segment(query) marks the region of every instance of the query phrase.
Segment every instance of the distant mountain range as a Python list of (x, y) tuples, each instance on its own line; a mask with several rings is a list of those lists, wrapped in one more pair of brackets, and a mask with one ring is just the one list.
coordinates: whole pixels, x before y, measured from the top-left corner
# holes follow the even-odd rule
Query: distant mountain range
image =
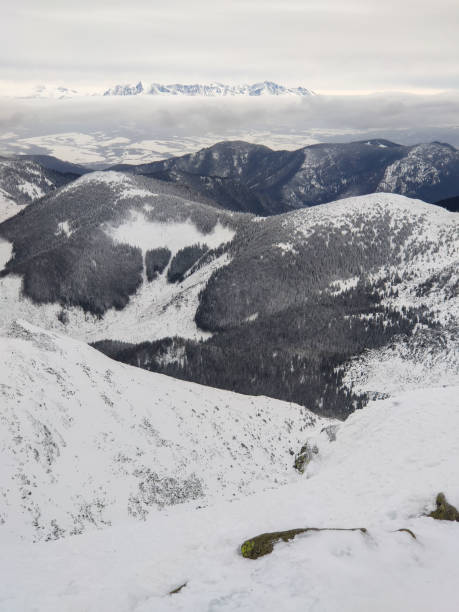
[(156, 83), (145, 85), (140, 81), (135, 85), (126, 84), (124, 85), (117, 85), (110, 89), (104, 92), (104, 96), (121, 96), (144, 95), (167, 96), (195, 96), (214, 97), (237, 96), (285, 96), (289, 95), (300, 96), (307, 96), (316, 95), (311, 90), (301, 87), (289, 88), (270, 81), (265, 81), (253, 84), (229, 85), (220, 83), (200, 84), (192, 84), (188, 85), (176, 83), (167, 85)]
[(254, 97), (267, 96), (306, 96), (317, 95), (311, 90), (300, 86), (291, 88), (266, 80), (261, 82), (250, 84), (231, 85), (218, 82), (206, 84), (199, 83), (191, 84), (173, 83), (175, 84), (146, 83), (139, 81), (135, 84), (117, 84), (103, 92), (95, 90), (91, 92), (60, 86), (39, 85), (22, 97), (46, 99), (61, 99), (85, 96), (132, 96), (143, 95), (166, 96), (184, 96), (223, 97), (246, 96)]

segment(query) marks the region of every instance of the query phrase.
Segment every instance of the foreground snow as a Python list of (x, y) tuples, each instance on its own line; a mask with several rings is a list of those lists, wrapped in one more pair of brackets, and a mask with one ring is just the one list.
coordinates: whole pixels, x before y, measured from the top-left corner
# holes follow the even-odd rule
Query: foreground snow
[[(443, 490), (450, 502), (459, 507), (459, 387), (414, 390), (389, 400), (374, 402), (352, 416), (339, 428), (336, 441), (319, 443), (319, 453), (302, 477), (294, 475), (289, 484), (230, 501), (213, 499), (206, 508), (194, 502), (152, 510), (145, 522), (118, 521), (116, 526), (54, 541), (34, 544), (5, 539), (0, 551), (0, 609), (10, 612), (81, 612), (127, 612), (259, 610), (341, 612), (453, 611), (458, 609), (457, 568), (459, 524), (441, 522), (422, 516), (432, 508), (436, 493)], [(245, 539), (263, 532), (311, 526), (316, 527), (366, 527), (369, 532), (330, 532), (301, 535), (288, 544), (278, 544), (272, 554), (254, 561), (242, 558), (237, 550)], [(157, 415), (171, 414), (167, 395), (175, 405), (180, 382), (113, 364), (119, 403), (135, 378), (161, 391), (164, 400), (153, 409)], [(227, 398), (226, 423), (237, 430), (235, 415), (245, 422), (258, 400), (189, 385), (189, 394), (194, 390), (205, 407), (215, 394)], [(13, 344), (27, 343), (27, 333), (46, 351), (53, 351), (49, 343), (60, 346), (56, 358), (71, 347), (64, 358), (76, 357), (77, 343), (46, 334), (40, 338), (36, 330), (22, 326), (26, 333), (17, 334)], [(220, 460), (207, 449), (196, 460), (205, 473), (217, 475)], [(276, 460), (264, 466), (273, 474), (279, 469), (286, 438), (268, 441)], [(197, 448), (204, 443), (207, 427), (212, 424), (209, 410), (193, 429)], [(89, 411), (95, 426), (85, 430), (88, 439), (98, 427), (99, 409)], [(261, 445), (266, 441), (262, 419), (253, 424)], [(48, 388), (45, 395), (50, 412), (60, 405)], [(96, 373), (92, 370), (86, 385), (96, 391)], [(193, 411), (186, 410), (183, 424), (184, 432)], [(109, 359), (93, 354), (104, 369)], [(282, 403), (277, 401), (269, 417), (274, 418)], [(78, 475), (68, 472), (69, 484), (78, 481)], [(417, 539), (397, 529), (411, 528)], [(7, 461), (17, 456), (12, 447), (6, 455)], [(179, 593), (170, 596), (169, 592), (186, 583)], [(135, 401), (143, 406), (144, 398), (138, 393)], [(27, 349), (33, 359), (39, 358), (35, 350)], [(38, 362), (40, 378), (46, 375)], [(95, 475), (99, 467), (91, 460)], [(62, 400), (62, 408), (72, 399)]]
[(117, 363), (84, 344), (40, 329), (23, 322), (16, 322), (0, 336), (0, 536), (4, 539), (50, 540), (110, 525), (125, 520), (143, 520), (156, 508), (191, 501), (198, 507), (218, 498), (231, 499), (295, 480), (292, 453), (297, 453), (310, 435), (317, 435), (328, 445), (327, 432), (319, 433), (329, 422), (319, 418), (300, 406), (263, 397), (249, 397), (181, 381)]

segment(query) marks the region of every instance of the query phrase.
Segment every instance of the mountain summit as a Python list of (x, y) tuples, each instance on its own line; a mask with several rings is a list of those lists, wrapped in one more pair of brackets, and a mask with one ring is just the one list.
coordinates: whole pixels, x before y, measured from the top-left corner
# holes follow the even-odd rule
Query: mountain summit
[(140, 81), (135, 85), (128, 84), (122, 85), (117, 85), (104, 92), (104, 96), (127, 96), (144, 94), (148, 95), (175, 96), (197, 96), (214, 97), (237, 96), (262, 96), (266, 95), (283, 96), (287, 95), (302, 96), (309, 96), (315, 94), (310, 90), (302, 87), (288, 88), (270, 81), (265, 81), (253, 84), (233, 85), (228, 85), (220, 83), (200, 84), (193, 84), (187, 85), (178, 83), (166, 85), (155, 83), (149, 85), (145, 85)]

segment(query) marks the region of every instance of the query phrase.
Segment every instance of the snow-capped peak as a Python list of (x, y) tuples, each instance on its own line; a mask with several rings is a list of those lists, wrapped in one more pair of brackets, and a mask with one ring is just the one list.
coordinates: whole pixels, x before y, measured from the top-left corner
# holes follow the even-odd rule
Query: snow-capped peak
[(166, 85), (154, 82), (149, 85), (144, 86), (140, 80), (135, 86), (130, 84), (118, 85), (105, 91), (104, 96), (122, 96), (143, 94), (147, 95), (172, 96), (193, 96), (214, 97), (237, 96), (262, 96), (266, 95), (283, 96), (287, 95), (304, 96), (315, 95), (311, 90), (301, 87), (289, 88), (267, 80), (253, 84), (230, 85), (217, 82), (206, 84), (182, 84), (178, 83)]
[(136, 85), (118, 85), (104, 92), (104, 96), (111, 96), (109, 95), (122, 96), (137, 95), (143, 93), (144, 89), (143, 85), (140, 80)]

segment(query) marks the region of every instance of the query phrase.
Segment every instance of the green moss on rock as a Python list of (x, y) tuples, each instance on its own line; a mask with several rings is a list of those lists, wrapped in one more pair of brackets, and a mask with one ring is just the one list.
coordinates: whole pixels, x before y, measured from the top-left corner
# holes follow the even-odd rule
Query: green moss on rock
[(295, 458), (293, 467), (300, 473), (303, 474), (307, 466), (313, 458), (319, 451), (316, 445), (306, 442), (300, 450), (299, 454)]
[(413, 539), (417, 539), (416, 536), (413, 531), (407, 528), (403, 528), (395, 530), (397, 532), (401, 532), (408, 533)]
[(273, 551), (275, 544), (280, 541), (287, 542), (295, 538), (296, 535), (312, 531), (314, 532), (325, 531), (359, 531), (363, 533), (367, 531), (365, 528), (351, 528), (347, 529), (333, 528), (299, 528), (291, 530), (261, 534), (253, 538), (246, 540), (241, 546), (241, 553), (243, 557), (251, 559), (256, 559), (262, 556), (269, 554)]
[(183, 588), (187, 586), (187, 581), (176, 588), (170, 591), (169, 594), (170, 595), (176, 594), (180, 592)]
[(457, 509), (452, 505), (448, 503), (444, 494), (445, 493), (438, 493), (436, 500), (436, 510), (432, 511), (428, 516), (435, 519), (440, 520), (455, 521), (459, 522), (459, 513)]

